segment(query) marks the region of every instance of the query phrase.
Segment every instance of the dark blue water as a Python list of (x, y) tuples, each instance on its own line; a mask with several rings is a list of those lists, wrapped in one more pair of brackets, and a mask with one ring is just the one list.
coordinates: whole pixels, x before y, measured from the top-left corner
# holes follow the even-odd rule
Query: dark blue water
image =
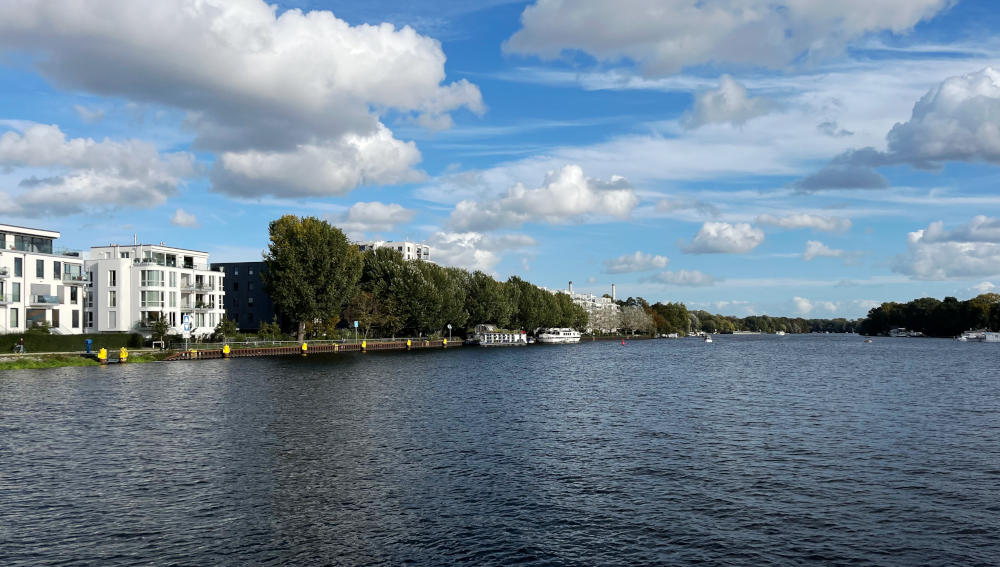
[(162, 363), (120, 367), (5, 372), (0, 377), (0, 562), (4, 565), (328, 565), (469, 564), (599, 565), (684, 564), (989, 565), (1000, 561), (1000, 346), (928, 339), (879, 339), (866, 346), (858, 336), (718, 337), (712, 345), (691, 339), (500, 349), (471, 348), (436, 351)]

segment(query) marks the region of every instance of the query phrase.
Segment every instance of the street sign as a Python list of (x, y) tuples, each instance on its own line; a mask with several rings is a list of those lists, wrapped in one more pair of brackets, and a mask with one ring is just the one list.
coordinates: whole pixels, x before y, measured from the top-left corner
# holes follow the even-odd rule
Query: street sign
[(358, 328), (359, 327), (359, 323), (356, 319), (354, 322), (354, 328)]

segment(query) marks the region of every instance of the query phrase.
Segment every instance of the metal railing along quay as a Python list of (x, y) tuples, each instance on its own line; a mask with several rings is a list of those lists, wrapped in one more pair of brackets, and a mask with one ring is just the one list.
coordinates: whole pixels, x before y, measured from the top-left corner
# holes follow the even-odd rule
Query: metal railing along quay
[[(363, 352), (376, 351), (422, 349), (433, 348), (452, 348), (462, 346), (462, 341), (449, 342), (445, 339), (379, 339), (352, 341), (321, 341), (300, 343), (292, 341), (260, 341), (245, 343), (228, 343), (198, 344), (168, 356), (165, 361), (182, 360), (299, 355), (314, 353)], [(230, 352), (224, 352), (228, 345)]]

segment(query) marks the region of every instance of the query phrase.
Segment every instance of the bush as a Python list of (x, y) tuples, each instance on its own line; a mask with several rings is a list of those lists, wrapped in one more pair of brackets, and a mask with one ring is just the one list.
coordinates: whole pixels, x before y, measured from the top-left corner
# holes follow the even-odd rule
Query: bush
[(42, 334), (26, 332), (0, 335), (0, 352), (8, 353), (13, 352), (13, 348), (20, 338), (24, 338), (27, 353), (52, 352), (77, 352), (85, 350), (85, 339), (93, 340), (92, 352), (96, 352), (99, 348), (104, 347), (110, 350), (124, 346), (128, 348), (140, 348), (145, 344), (142, 336), (136, 333), (85, 334), (77, 335), (62, 335)]

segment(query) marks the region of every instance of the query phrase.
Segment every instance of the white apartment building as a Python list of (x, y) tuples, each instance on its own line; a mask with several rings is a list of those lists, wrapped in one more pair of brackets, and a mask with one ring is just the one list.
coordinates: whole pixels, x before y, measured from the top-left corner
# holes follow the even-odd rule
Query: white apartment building
[(402, 241), (377, 241), (357, 242), (360, 252), (381, 248), (391, 248), (400, 252), (405, 260), (417, 260), (430, 261), (430, 247), (425, 244), (412, 242), (406, 240)]
[(588, 331), (599, 330), (603, 332), (615, 332), (620, 324), (620, 307), (615, 303), (616, 295), (616, 286), (612, 283), (611, 298), (588, 293), (576, 293), (573, 289), (573, 284), (571, 280), (567, 290), (561, 290), (551, 291), (551, 293), (567, 293), (573, 302), (582, 307), (588, 313)]
[(86, 280), (83, 260), (78, 252), (55, 250), (52, 242), (60, 237), (60, 232), (0, 224), (0, 333), (18, 333), (36, 325), (46, 324), (50, 326), (50, 332), (58, 334), (80, 334), (83, 330), (83, 315)]
[(129, 332), (136, 331), (148, 336), (152, 323), (163, 317), (168, 321), (172, 333), (182, 333), (185, 314), (190, 317), (193, 336), (210, 334), (225, 316), (224, 303), (224, 272), (211, 269), (208, 253), (165, 246), (156, 244), (111, 245), (91, 248), (85, 263), (92, 284), (87, 297), (86, 326), (88, 332)]

